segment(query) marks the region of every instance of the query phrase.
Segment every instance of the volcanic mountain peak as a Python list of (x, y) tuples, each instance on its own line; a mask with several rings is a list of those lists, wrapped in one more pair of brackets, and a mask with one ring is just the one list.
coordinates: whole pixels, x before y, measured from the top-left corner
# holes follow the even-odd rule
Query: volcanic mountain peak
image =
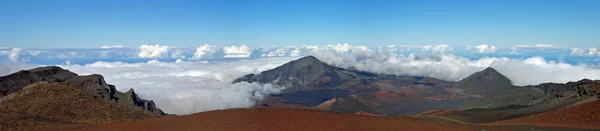
[(489, 67), (481, 71), (473, 74), (457, 82), (457, 87), (464, 90), (468, 93), (475, 95), (488, 95), (503, 91), (509, 89), (513, 87), (512, 82), (506, 77), (494, 69)]
[(509, 78), (507, 78), (499, 72), (493, 68), (492, 67), (488, 67), (482, 71), (481, 72), (481, 73), (490, 75), (494, 75), (502, 77), (507, 79)]
[(307, 68), (317, 68), (315, 69), (322, 68), (335, 68), (321, 61), (315, 57), (313, 56), (307, 56), (293, 61), (292, 61), (281, 66), (279, 67), (286, 68), (296, 69)]
[(283, 65), (273, 69), (256, 74), (251, 74), (237, 79), (233, 81), (233, 83), (242, 82), (242, 81), (251, 82), (268, 83), (275, 82), (274, 84), (296, 88), (326, 87), (334, 87), (343, 83), (343, 81), (349, 80), (357, 77), (355, 73), (339, 68), (329, 65), (319, 60), (313, 56), (308, 56), (287, 63)]
[(295, 62), (304, 63), (310, 63), (317, 64), (319, 63), (326, 64), (324, 63), (317, 58), (313, 56), (305, 56), (307, 57), (303, 57), (299, 59), (295, 60)]

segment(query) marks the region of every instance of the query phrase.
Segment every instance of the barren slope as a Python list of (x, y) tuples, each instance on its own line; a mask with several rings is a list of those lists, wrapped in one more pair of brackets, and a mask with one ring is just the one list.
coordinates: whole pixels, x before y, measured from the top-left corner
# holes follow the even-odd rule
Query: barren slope
[(600, 129), (600, 101), (597, 100), (595, 101), (567, 108), (551, 111), (519, 118), (497, 122), (497, 124), (523, 124), (532, 125), (555, 126), (580, 127)]
[(393, 131), (484, 131), (525, 131), (538, 130), (569, 131), (580, 130), (582, 129), (555, 127), (527, 126), (513, 125), (488, 126), (463, 124), (453, 121), (431, 117), (415, 116), (388, 117), (380, 116), (370, 116), (350, 114), (345, 114), (314, 110), (303, 109), (263, 108), (256, 108), (252, 109), (237, 109), (203, 112), (185, 116), (174, 116), (157, 118), (138, 121), (95, 125), (81, 125), (65, 126), (57, 128), (49, 128), (44, 130), (90, 130), (94, 131), (117, 130), (162, 130), (166, 131), (181, 130), (214, 130), (221, 131), (240, 130), (244, 131), (265, 130), (279, 130), (292, 131), (297, 130), (304, 131), (309, 130), (346, 131), (351, 130), (380, 131), (378, 130)]
[[(82, 130), (242, 130), (246, 131), (251, 130), (371, 130), (426, 130), (430, 131), (435, 130), (476, 130), (472, 127), (448, 122), (427, 121), (408, 116), (400, 117), (382, 117), (368, 116), (349, 114), (342, 114), (322, 111), (301, 109), (260, 108), (258, 109), (240, 109), (213, 111), (194, 114), (186, 116), (177, 116), (114, 124), (98, 125), (79, 127), (71, 127), (71, 129)], [(65, 130), (70, 128), (61, 128)]]
[(10, 94), (5, 99), (0, 102), (0, 130), (4, 131), (9, 130), (23, 130), (67, 124), (93, 124), (119, 122), (133, 120), (138, 120), (157, 117), (159, 116), (135, 107), (125, 106), (107, 100), (87, 93), (78, 88), (59, 83), (40, 82), (24, 87), (21, 91)]

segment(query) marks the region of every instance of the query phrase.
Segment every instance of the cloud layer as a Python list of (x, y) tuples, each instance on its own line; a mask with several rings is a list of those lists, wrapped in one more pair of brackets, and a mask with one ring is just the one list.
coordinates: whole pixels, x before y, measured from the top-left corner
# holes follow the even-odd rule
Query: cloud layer
[(102, 74), (106, 79), (107, 83), (114, 84), (119, 91), (126, 91), (130, 88), (134, 88), (142, 98), (154, 100), (159, 107), (168, 113), (183, 114), (187, 114), (218, 109), (237, 108), (244, 108), (253, 106), (256, 100), (260, 100), (271, 94), (277, 93), (284, 88), (269, 84), (243, 83), (230, 84), (234, 79), (250, 73), (255, 73), (276, 67), (295, 58), (272, 58), (268, 59), (232, 61), (228, 62), (188, 62), (182, 61), (175, 63), (160, 62), (155, 60), (143, 63), (103, 62), (99, 62), (83, 65), (59, 65), (62, 67), (82, 75), (93, 74)]

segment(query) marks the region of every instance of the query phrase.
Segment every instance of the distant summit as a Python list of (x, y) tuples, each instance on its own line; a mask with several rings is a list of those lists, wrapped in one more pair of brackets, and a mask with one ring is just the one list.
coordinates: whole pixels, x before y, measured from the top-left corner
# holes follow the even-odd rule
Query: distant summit
[(271, 83), (283, 86), (295, 88), (329, 87), (334, 87), (341, 84), (345, 81), (357, 78), (356, 74), (350, 71), (332, 66), (325, 63), (313, 56), (307, 56), (296, 60), (292, 61), (276, 68), (256, 74), (252, 74), (244, 76), (233, 81), (235, 83), (244, 81), (248, 82)]
[(473, 74), (457, 82), (457, 87), (467, 93), (474, 95), (481, 95), (479, 96), (489, 95), (502, 92), (511, 89), (513, 86), (511, 81), (506, 77), (494, 69), (489, 67), (481, 71)]
[(106, 83), (102, 75), (95, 74), (86, 76), (79, 76), (74, 73), (56, 66), (49, 66), (47, 67), (41, 67), (29, 70), (24, 70), (5, 76), (0, 77), (0, 98), (20, 91), (26, 86), (38, 82), (43, 82), (41, 81), (63, 83), (75, 87), (77, 87), (93, 96), (118, 103), (127, 106), (133, 106), (161, 115), (167, 115), (156, 107), (153, 101), (149, 101), (141, 99), (131, 89), (128, 93), (124, 93), (117, 91), (115, 86)]

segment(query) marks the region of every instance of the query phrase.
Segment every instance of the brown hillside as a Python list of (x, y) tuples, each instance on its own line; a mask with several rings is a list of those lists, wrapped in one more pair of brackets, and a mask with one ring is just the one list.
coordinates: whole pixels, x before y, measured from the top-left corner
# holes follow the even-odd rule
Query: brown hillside
[(255, 109), (239, 109), (212, 111), (199, 113), (185, 116), (162, 117), (162, 118), (112, 124), (95, 125), (63, 128), (58, 130), (68, 129), (83, 130), (161, 130), (169, 131), (178, 130), (238, 130), (242, 131), (263, 130), (364, 130), (372, 131), (377, 130), (425, 130), (429, 131), (442, 130), (446, 131), (449, 130), (477, 130), (472, 127), (453, 123), (445, 122), (427, 121), (408, 116), (400, 117), (379, 117), (337, 113), (322, 111), (302, 109), (264, 108), (257, 108)]
[(183, 116), (174, 116), (136, 121), (107, 124), (91, 125), (74, 125), (51, 128), (47, 128), (43, 130), (73, 130), (96, 131), (119, 130), (127, 131), (132, 130), (136, 130), (145, 131), (149, 130), (156, 131), (202, 130), (219, 131), (249, 131), (262, 130), (309, 131), (315, 130), (334, 131), (378, 131), (382, 130), (387, 131), (483, 131), (522, 131), (541, 130), (566, 131), (583, 130), (578, 128), (549, 127), (537, 126), (504, 125), (496, 126), (474, 125), (464, 124), (454, 121), (437, 117), (411, 116), (401, 116), (397, 117), (383, 116), (369, 116), (349, 114), (344, 114), (325, 111), (302, 109), (264, 108), (255, 108), (253, 109), (235, 109), (204, 112)]
[(576, 127), (591, 128), (600, 129), (600, 101), (597, 100), (592, 102), (582, 104), (575, 106), (543, 113), (528, 116), (514, 119), (497, 122), (497, 124), (508, 124), (539, 125), (544, 126), (548, 125), (557, 126)]
[(90, 94), (83, 91), (79, 88), (73, 87), (65, 84), (48, 82), (38, 82), (25, 87), (21, 91), (10, 94), (0, 102), (0, 130), (4, 131), (9, 130), (24, 130), (44, 127), (55, 126), (63, 124), (90, 124), (118, 122), (158, 117), (158, 115), (133, 107), (124, 106)]

